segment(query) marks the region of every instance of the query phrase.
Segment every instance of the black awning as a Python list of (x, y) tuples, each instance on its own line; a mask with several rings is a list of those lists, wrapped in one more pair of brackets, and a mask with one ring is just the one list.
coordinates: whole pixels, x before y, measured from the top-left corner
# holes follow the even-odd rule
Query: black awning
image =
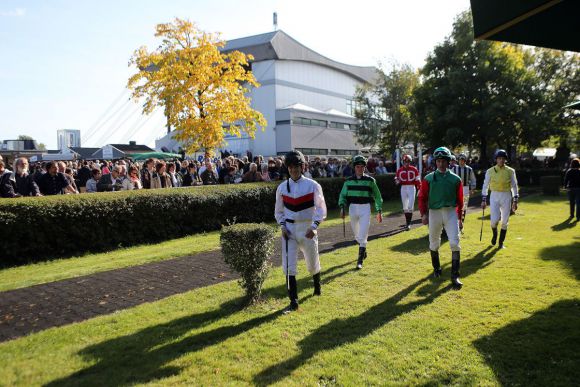
[(471, 6), (474, 25), (474, 36), (476, 40), (492, 40), (536, 46), (563, 50), (580, 52), (580, 0), (471, 0)]

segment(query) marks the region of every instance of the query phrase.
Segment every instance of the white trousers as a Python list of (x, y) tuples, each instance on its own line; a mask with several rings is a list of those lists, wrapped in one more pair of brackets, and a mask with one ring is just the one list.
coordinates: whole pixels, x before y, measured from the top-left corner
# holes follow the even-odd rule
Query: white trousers
[(496, 229), (501, 217), (501, 229), (507, 230), (509, 218), (512, 202), (512, 197), (511, 192), (504, 192), (492, 191), (490, 197), (490, 209), (491, 227)]
[(429, 240), (430, 244), (429, 246), (430, 250), (435, 251), (439, 249), (441, 242), (441, 235), (443, 228), (445, 228), (450, 245), (451, 251), (460, 251), (459, 236), (459, 227), (457, 213), (455, 207), (446, 207), (439, 209), (429, 209)]
[[(302, 252), (305, 258), (307, 269), (312, 275), (316, 274), (321, 271), (318, 250), (318, 238), (317, 234), (311, 239), (306, 238), (305, 235), (312, 222), (309, 220), (307, 221), (292, 223), (286, 222), (286, 227), (291, 235), (287, 242), (283, 237), (281, 238), (282, 244), (282, 263), (284, 274), (293, 276), (297, 276), (297, 258), (298, 248)], [(288, 243), (288, 254), (286, 254), (286, 243)]]
[(370, 204), (350, 204), (349, 209), (349, 213), (352, 231), (358, 244), (362, 247), (366, 247), (367, 243), (370, 224), (371, 208)]
[(468, 203), (470, 198), (470, 191), (469, 186), (463, 186), (463, 202), (464, 204), (463, 209), (464, 213), (466, 211), (468, 207)]
[(416, 189), (414, 185), (401, 185), (401, 197), (403, 208), (403, 212), (408, 213), (412, 213), (414, 209), (414, 205), (416, 192)]

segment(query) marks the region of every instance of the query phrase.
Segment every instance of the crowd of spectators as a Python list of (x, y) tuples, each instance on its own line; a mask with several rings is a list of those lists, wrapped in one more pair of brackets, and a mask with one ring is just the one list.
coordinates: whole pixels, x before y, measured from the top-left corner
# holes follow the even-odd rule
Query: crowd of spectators
[[(149, 159), (143, 162), (137, 162), (127, 159), (112, 161), (89, 160), (83, 161), (49, 161), (30, 165), (26, 158), (16, 158), (12, 171), (0, 159), (0, 197), (38, 196), (64, 194), (72, 194), (147, 189), (159, 189), (207, 185), (278, 181), (286, 179), (288, 175), (283, 156), (265, 158), (261, 156), (237, 158), (228, 154), (221, 158), (205, 158), (202, 162), (195, 160), (176, 160), (168, 161)], [(304, 172), (306, 176), (314, 178), (337, 177), (350, 177), (353, 173), (352, 167), (346, 159), (315, 157), (307, 158), (308, 162)], [(375, 159), (371, 157), (368, 164), (368, 172), (373, 175), (385, 174), (396, 170), (391, 161)]]
[[(269, 157), (247, 155), (239, 158), (228, 152), (221, 152), (221, 157), (199, 160), (178, 160), (166, 161), (154, 159), (138, 162), (127, 159), (111, 161), (88, 160), (82, 161), (51, 161), (29, 165), (27, 158), (17, 158), (11, 170), (0, 157), (0, 197), (40, 196), (47, 195), (87, 193), (141, 189), (159, 189), (207, 185), (278, 181), (286, 179), (288, 175), (283, 156)], [(353, 168), (346, 158), (305, 156), (307, 163), (304, 174), (311, 178), (340, 177), (346, 178), (353, 175)], [(385, 157), (369, 157), (366, 170), (372, 176), (396, 172), (396, 161)], [(422, 159), (422, 170), (424, 175), (436, 169), (431, 155), (427, 154)], [(486, 168), (477, 157), (472, 157), (467, 162), (475, 171)], [(525, 165), (525, 160), (516, 159), (513, 163)], [(413, 163), (418, 166), (419, 160), (415, 159)]]

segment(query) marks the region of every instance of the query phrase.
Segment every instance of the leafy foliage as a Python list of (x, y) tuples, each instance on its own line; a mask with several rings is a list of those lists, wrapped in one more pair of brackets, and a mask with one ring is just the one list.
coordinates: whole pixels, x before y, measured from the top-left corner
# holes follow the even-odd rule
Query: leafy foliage
[(365, 85), (357, 89), (355, 99), (360, 107), (356, 112), (357, 118), (361, 119), (361, 124), (357, 130), (357, 138), (360, 143), (366, 146), (378, 146), (383, 153), (391, 154), (397, 147), (415, 139), (417, 133), (415, 120), (411, 113), (411, 108), (413, 92), (419, 83), (418, 72), (408, 65), (401, 66), (394, 64), (388, 72), (380, 68), (377, 82), (371, 85)]
[(129, 64), (134, 65), (140, 70), (129, 79), (128, 86), (133, 92), (133, 98), (138, 99), (146, 97), (143, 112), (150, 113), (158, 106), (164, 107), (169, 126), (175, 128), (174, 138), (182, 142), (190, 153), (202, 149), (210, 150), (222, 145), (225, 132), (240, 137), (242, 130), (253, 138), (257, 126), (266, 126), (266, 121), (261, 113), (251, 109), (250, 100), (246, 95), (250, 88), (259, 86), (248, 67), (253, 57), (237, 51), (226, 53), (219, 52), (225, 45), (218, 35), (199, 31), (193, 22), (176, 18), (174, 23), (157, 24), (155, 36), (163, 39), (158, 49), (150, 53), (144, 46), (136, 50)]
[(220, 242), (224, 260), (232, 269), (239, 273), (241, 277), (239, 281), (240, 286), (245, 290), (248, 303), (252, 304), (259, 300), (264, 282), (272, 265), (271, 258), (274, 248), (274, 241), (277, 230), (271, 226), (263, 224), (253, 224), (236, 224), (229, 226), (223, 228), (220, 237)]
[[(505, 148), (509, 152), (517, 147), (535, 147), (552, 134), (560, 133), (564, 123), (561, 117), (568, 113), (562, 112), (563, 101), (579, 94), (578, 85), (578, 56), (573, 54), (555, 54), (550, 50), (532, 51), (517, 45), (486, 41), (474, 42), (471, 15), (465, 12), (455, 21), (452, 34), (441, 44), (436, 46), (422, 70), (423, 82), (415, 92), (415, 112), (421, 133), (430, 145), (448, 144), (452, 146), (465, 145), (469, 147), (479, 147), (483, 159), (493, 147)], [(568, 121), (571, 126), (575, 121)]]

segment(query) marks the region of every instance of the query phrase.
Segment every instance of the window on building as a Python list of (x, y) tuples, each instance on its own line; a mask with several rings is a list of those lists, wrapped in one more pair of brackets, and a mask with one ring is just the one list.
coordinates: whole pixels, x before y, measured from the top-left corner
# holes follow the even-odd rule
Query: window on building
[(361, 109), (361, 107), (359, 103), (357, 101), (353, 100), (347, 100), (346, 103), (346, 113), (352, 116), (356, 116), (356, 111)]
[(292, 122), (289, 120), (283, 120), (279, 121), (276, 121), (276, 125), (288, 125)]
[(330, 152), (331, 155), (335, 155), (352, 156), (357, 155), (359, 152), (357, 150), (353, 150), (335, 149), (331, 149)]
[(332, 128), (342, 129), (349, 130), (353, 130), (353, 131), (357, 129), (357, 124), (352, 124), (340, 122), (336, 122), (332, 121), (334, 122), (330, 122), (329, 126)]
[(327, 155), (328, 151), (327, 149), (317, 148), (297, 148), (295, 149), (301, 152), (305, 155)]
[(300, 117), (295, 117), (292, 119), (292, 123), (296, 125), (313, 126), (326, 127), (327, 125), (327, 121), (323, 120), (312, 119)]

